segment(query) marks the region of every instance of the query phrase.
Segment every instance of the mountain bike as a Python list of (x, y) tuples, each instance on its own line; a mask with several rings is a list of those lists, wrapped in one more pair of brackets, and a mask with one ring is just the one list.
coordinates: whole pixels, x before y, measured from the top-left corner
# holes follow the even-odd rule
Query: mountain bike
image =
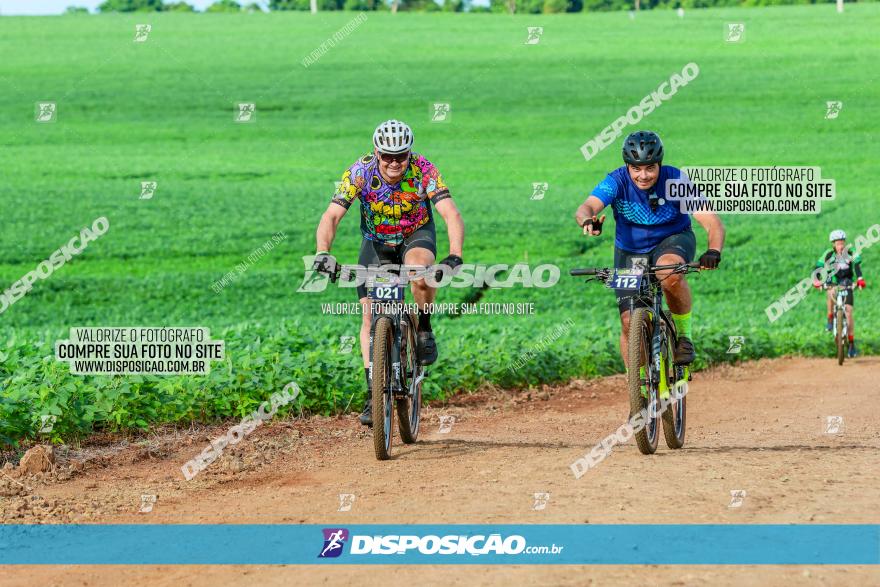
[[(406, 444), (416, 443), (419, 433), (422, 399), (422, 384), (428, 373), (418, 359), (417, 338), (418, 334), (416, 310), (404, 303), (406, 285), (401, 283), (400, 277), (389, 271), (382, 271), (386, 275), (368, 277), (367, 290), (370, 301), (371, 323), (369, 343), (370, 371), (373, 423), (373, 441), (376, 459), (387, 460), (391, 455), (395, 406), (400, 439)], [(334, 271), (324, 271), (334, 283), (340, 276), (341, 268), (337, 267)], [(422, 271), (417, 271), (410, 277), (418, 277)]]
[(654, 454), (659, 441), (660, 420), (667, 447), (677, 450), (684, 445), (686, 425), (686, 398), (688, 382), (691, 378), (688, 366), (673, 364), (674, 349), (677, 343), (677, 333), (669, 311), (663, 307), (663, 295), (657, 271), (670, 269), (672, 273), (685, 274), (699, 271), (699, 263), (651, 266), (636, 265), (632, 269), (612, 268), (577, 268), (570, 271), (571, 276), (593, 276), (586, 281), (600, 281), (607, 287), (634, 294), (630, 299), (630, 322), (627, 355), (627, 382), (630, 404), (630, 422), (641, 414), (637, 420), (643, 421), (645, 426), (634, 426), (636, 442), (641, 454)]
[(833, 316), (833, 321), (832, 332), (834, 332), (838, 364), (842, 366), (845, 360), (848, 343), (848, 325), (846, 311), (846, 306), (847, 292), (853, 290), (853, 286), (851, 280), (842, 280), (837, 284), (825, 284), (823, 289), (836, 288), (835, 305)]

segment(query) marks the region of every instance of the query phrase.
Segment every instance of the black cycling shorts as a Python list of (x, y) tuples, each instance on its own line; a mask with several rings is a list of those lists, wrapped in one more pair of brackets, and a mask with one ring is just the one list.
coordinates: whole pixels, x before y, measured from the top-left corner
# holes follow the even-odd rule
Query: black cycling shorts
[[(414, 248), (423, 248), (429, 250), (436, 256), (436, 237), (435, 226), (432, 220), (415, 231), (398, 245), (390, 245), (367, 239), (363, 239), (359, 255), (358, 264), (365, 267), (392, 264), (402, 265), (407, 252)], [(357, 285), (358, 300), (367, 297), (367, 284)]]
[[(676, 254), (683, 258), (685, 263), (693, 262), (696, 251), (696, 240), (693, 231), (689, 228), (684, 231), (669, 236), (662, 240), (653, 250), (643, 253), (637, 253), (628, 251), (615, 247), (614, 256), (614, 268), (631, 268), (635, 259), (640, 259), (651, 265), (656, 265), (659, 258), (665, 254)], [(632, 292), (625, 290), (614, 290), (620, 314), (630, 309), (630, 300), (633, 296)], [(635, 302), (635, 307), (651, 307), (647, 300), (640, 299)]]

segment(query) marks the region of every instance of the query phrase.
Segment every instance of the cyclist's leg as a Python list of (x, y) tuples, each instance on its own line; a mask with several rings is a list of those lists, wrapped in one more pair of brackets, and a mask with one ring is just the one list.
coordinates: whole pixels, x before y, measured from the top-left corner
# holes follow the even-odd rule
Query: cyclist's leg
[[(694, 360), (695, 354), (692, 341), (691, 322), (692, 295), (685, 276), (681, 274), (675, 274), (668, 270), (660, 270), (657, 274), (673, 320), (675, 324), (678, 341), (675, 351), (675, 363), (680, 364), (689, 364)], [(659, 265), (689, 263), (694, 259), (696, 248), (695, 234), (690, 229), (667, 237), (653, 250), (651, 263)]]
[[(368, 297), (366, 284), (361, 283), (357, 287), (357, 293), (362, 312), (362, 319), (359, 339), (364, 368), (368, 369), (370, 360), (369, 353), (369, 339), (371, 319), (370, 302)], [(375, 242), (367, 239), (363, 239), (358, 260), (358, 264), (363, 267), (375, 266), (380, 264), (380, 256)]]
[(630, 318), (631, 312), (627, 309), (620, 312), (621, 327), (620, 342), (620, 350), (625, 367), (628, 368), (628, 354), (627, 350), (628, 346), (628, 335), (630, 324)]
[[(436, 289), (428, 285), (424, 278), (411, 280), (411, 287), (414, 299), (419, 308), (418, 317), (418, 324), (419, 332), (418, 337), (420, 362), (427, 365), (435, 362), (437, 358), (437, 350), (430, 322), (430, 313), (427, 307), (435, 301)], [(404, 240), (402, 255), (404, 264), (416, 266), (433, 266), (436, 256), (436, 236), (433, 222), (429, 222)]]
[[(690, 229), (670, 236), (661, 241), (652, 252), (651, 263), (655, 265), (660, 265), (690, 263), (694, 259), (696, 248), (695, 234)], [(691, 292), (684, 274), (676, 274), (669, 270), (662, 270), (657, 272), (657, 277), (659, 281), (671, 313), (680, 315), (690, 313), (692, 302)]]
[[(410, 283), (413, 296), (420, 309), (424, 310), (427, 305), (433, 303), (436, 295), (436, 289), (428, 285), (424, 278), (413, 279)], [(435, 258), (435, 254), (431, 250), (420, 247), (416, 247), (408, 250), (405, 255), (404, 260), (404, 265), (423, 266), (430, 266), (434, 264)]]
[(826, 330), (831, 331), (832, 329), (832, 324), (834, 313), (835, 297), (835, 293), (834, 288), (828, 288), (826, 291), (827, 313), (827, 321)]
[[(432, 266), (436, 258), (436, 236), (433, 221), (418, 229), (404, 241), (402, 255), (404, 264), (416, 266)], [(433, 303), (436, 293), (436, 289), (429, 286), (424, 278), (420, 278), (411, 281), (411, 287), (414, 298), (421, 310), (428, 304)]]
[[(672, 273), (671, 270), (662, 270), (657, 272), (657, 277), (659, 281), (671, 313), (681, 315), (690, 313), (692, 305), (692, 297), (690, 289), (686, 279), (684, 275)], [(659, 265), (674, 264), (681, 264), (686, 262), (685, 258), (678, 254), (674, 253), (666, 253), (658, 256), (655, 264)]]

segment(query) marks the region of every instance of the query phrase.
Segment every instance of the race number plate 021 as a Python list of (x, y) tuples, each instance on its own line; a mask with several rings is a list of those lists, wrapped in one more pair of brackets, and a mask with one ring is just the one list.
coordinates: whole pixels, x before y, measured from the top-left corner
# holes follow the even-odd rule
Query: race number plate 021
[(370, 288), (368, 292), (370, 299), (381, 301), (402, 301), (404, 298), (405, 285), (390, 284), (377, 284)]
[(643, 272), (630, 269), (615, 269), (607, 282), (609, 288), (621, 290), (634, 291), (639, 291), (643, 274)]

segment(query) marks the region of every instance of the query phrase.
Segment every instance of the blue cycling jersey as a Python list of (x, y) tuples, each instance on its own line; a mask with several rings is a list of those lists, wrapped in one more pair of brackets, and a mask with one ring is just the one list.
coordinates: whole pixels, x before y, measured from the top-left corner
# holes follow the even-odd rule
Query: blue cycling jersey
[(612, 206), (616, 225), (615, 246), (626, 251), (638, 253), (649, 252), (667, 237), (691, 229), (691, 217), (679, 210), (679, 200), (670, 201), (665, 199), (667, 179), (679, 179), (683, 176), (680, 169), (669, 166), (661, 166), (657, 183), (652, 189), (659, 198), (656, 210), (652, 210), (649, 200), (650, 192), (639, 189), (631, 179), (625, 165), (608, 174), (591, 193), (608, 206)]

